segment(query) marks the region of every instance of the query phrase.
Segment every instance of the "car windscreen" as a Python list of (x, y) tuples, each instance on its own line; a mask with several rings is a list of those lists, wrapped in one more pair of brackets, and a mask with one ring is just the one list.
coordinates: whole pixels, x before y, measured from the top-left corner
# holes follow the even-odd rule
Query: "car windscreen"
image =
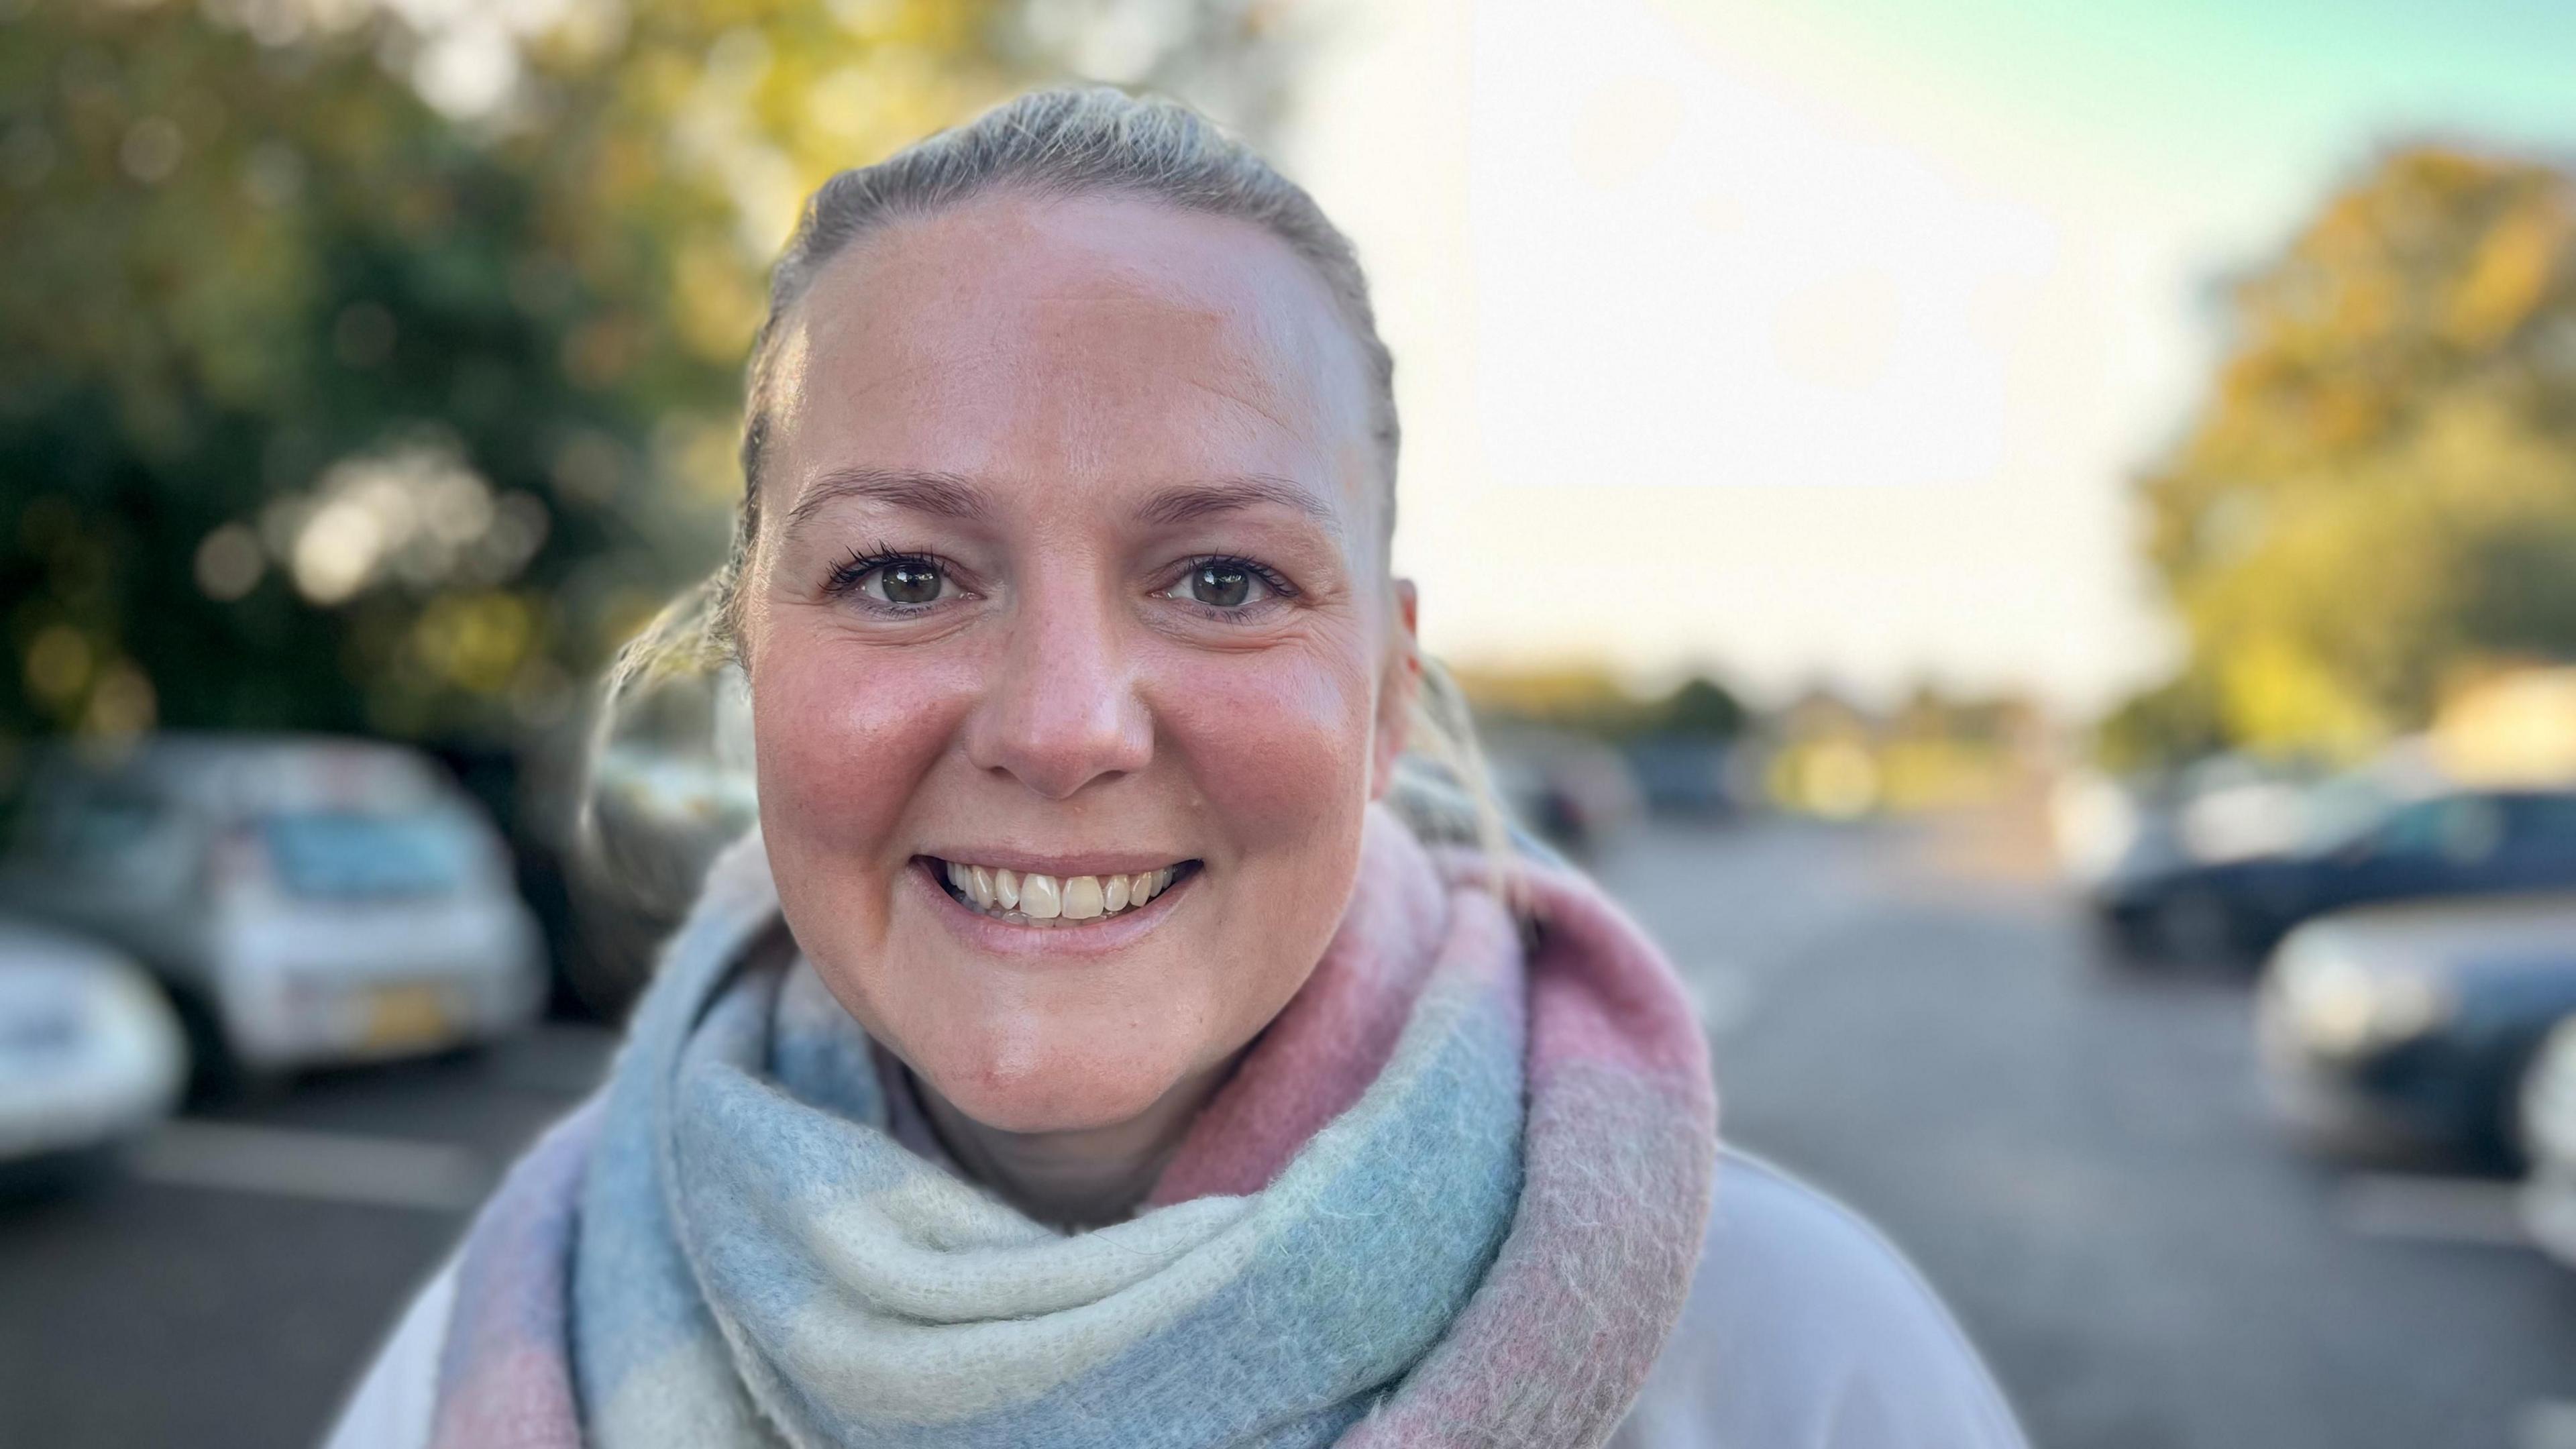
[(330, 899), (428, 896), (451, 893), (466, 883), (473, 866), (476, 841), (466, 825), (452, 815), (339, 812), (311, 812), (266, 816), (259, 830), (276, 880), (288, 892), (301, 897)]

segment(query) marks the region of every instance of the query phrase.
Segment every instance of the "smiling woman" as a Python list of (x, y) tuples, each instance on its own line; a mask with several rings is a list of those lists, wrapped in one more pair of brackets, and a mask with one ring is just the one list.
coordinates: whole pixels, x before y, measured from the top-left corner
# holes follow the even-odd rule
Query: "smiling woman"
[(399, 1329), (343, 1418), (337, 1444), (700, 1445), (1942, 1444), (2017, 1444), (2011, 1416), (1937, 1304), (1886, 1246), (1817, 1196), (1719, 1148), (1706, 1048), (1668, 964), (1591, 884), (1456, 821), (1408, 757), (1433, 750), (1470, 797), (1480, 792), (1464, 729), (1420, 708), (1444, 690), (1415, 645), (1413, 590), (1389, 571), (1397, 435), (1390, 368), (1351, 249), (1303, 192), (1187, 110), (1100, 90), (1037, 93), (821, 189), (781, 264), (751, 363), (742, 524), (726, 569), (629, 653), (616, 687), (674, 659), (735, 658), (749, 681), (760, 829), (718, 864), (638, 1011), (611, 1081), (521, 1164)]

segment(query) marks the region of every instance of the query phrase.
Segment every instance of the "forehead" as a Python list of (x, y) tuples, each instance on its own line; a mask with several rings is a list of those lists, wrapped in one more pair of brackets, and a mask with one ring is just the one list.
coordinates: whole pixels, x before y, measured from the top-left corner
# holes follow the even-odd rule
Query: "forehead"
[(818, 274), (782, 339), (773, 398), (776, 455), (764, 486), (794, 489), (802, 478), (851, 466), (954, 473), (1012, 485), (1150, 486), (1217, 476), (1269, 475), (1310, 485), (1359, 517), (1376, 506), (1367, 384), (1358, 348), (1322, 280), (1282, 242), (1251, 224), (1122, 197), (1035, 198), (1001, 193), (884, 227), (848, 247)]

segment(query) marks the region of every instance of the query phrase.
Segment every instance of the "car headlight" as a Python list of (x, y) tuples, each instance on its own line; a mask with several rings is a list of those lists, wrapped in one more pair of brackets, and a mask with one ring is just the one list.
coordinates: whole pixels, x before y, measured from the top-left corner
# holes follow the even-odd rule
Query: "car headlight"
[(2522, 1087), (2521, 1118), (2526, 1147), (2531, 1157), (2576, 1167), (2576, 1020), (2557, 1028), (2531, 1066)]
[(2440, 1024), (2453, 1008), (2450, 993), (2440, 984), (2414, 972), (2370, 969), (2337, 952), (2311, 950), (2289, 953), (2282, 962), (2282, 994), (2291, 1026), (2310, 1049), (2327, 1056), (2350, 1056), (2412, 1039)]

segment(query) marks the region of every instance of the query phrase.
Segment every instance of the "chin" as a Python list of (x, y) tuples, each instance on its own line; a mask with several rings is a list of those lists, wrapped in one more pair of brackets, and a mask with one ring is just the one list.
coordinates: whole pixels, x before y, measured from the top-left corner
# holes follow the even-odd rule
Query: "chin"
[(1058, 1026), (1046, 1034), (1054, 1040), (1031, 1040), (1007, 1033), (963, 1051), (932, 1051), (912, 1063), (914, 1071), (959, 1112), (991, 1130), (1025, 1134), (1088, 1131), (1116, 1126), (1144, 1115), (1189, 1074), (1191, 1064), (1183, 1054), (1133, 1051), (1107, 1057), (1095, 1048), (1105, 1033), (1075, 1032)]

